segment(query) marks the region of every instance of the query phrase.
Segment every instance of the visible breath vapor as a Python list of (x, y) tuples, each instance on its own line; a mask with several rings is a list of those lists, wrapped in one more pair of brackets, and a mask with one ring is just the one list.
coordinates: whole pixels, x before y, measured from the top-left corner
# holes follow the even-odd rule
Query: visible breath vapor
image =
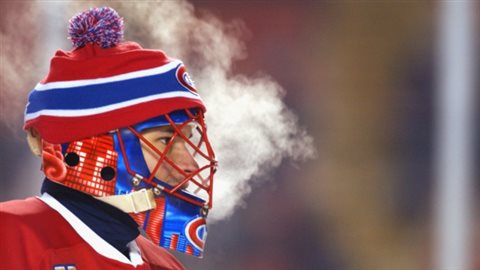
[(28, 94), (34, 87), (47, 74), (50, 60), (57, 48), (65, 47), (66, 33), (58, 31), (67, 27), (68, 15), (63, 12), (64, 3), (58, 2), (49, 2), (7, 1), (1, 2), (0, 9), (2, 10), (0, 18), (0, 39), (1, 43), (0, 52), (0, 72), (1, 76), (0, 93), (0, 122), (14, 135), (18, 138), (24, 138), (24, 133), (22, 132), (23, 116)]
[[(305, 131), (298, 126), (296, 117), (282, 101), (284, 91), (281, 86), (268, 76), (251, 78), (240, 75), (232, 75), (232, 66), (233, 62), (246, 56), (245, 45), (242, 39), (246, 34), (245, 26), (239, 21), (224, 23), (211, 15), (196, 11), (190, 3), (183, 1), (165, 1), (145, 4), (118, 3), (117, 9), (125, 18), (127, 39), (140, 41), (145, 46), (162, 49), (170, 56), (182, 59), (185, 63), (207, 105), (207, 122), (209, 126), (209, 135), (215, 149), (219, 162), (219, 169), (215, 177), (214, 192), (214, 207), (210, 216), (210, 221), (215, 221), (231, 216), (235, 207), (243, 204), (243, 198), (251, 191), (250, 182), (253, 177), (266, 173), (278, 166), (283, 158), (303, 159), (314, 156), (313, 140)], [(133, 36), (129, 35), (134, 28)]]
[(12, 134), (19, 135), (23, 119), (23, 112), (28, 91), (34, 86), (35, 82), (38, 78), (40, 69), (35, 63), (35, 55), (32, 51), (32, 45), (37, 43), (39, 39), (37, 34), (38, 30), (37, 22), (39, 14), (37, 9), (31, 3), (7, 1), (1, 4), (0, 33), (0, 72), (1, 76), (0, 87), (0, 120), (3, 126), (7, 127)]

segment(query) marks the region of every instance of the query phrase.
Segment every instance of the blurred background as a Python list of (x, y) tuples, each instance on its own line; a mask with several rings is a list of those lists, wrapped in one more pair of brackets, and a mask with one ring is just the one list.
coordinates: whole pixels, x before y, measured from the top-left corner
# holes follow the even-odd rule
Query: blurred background
[[(269, 76), (285, 89), (283, 101), (298, 118), (298, 124), (312, 137), (316, 155), (303, 161), (285, 157), (275, 169), (254, 177), (250, 182), (251, 192), (231, 216), (210, 226), (205, 256), (202, 260), (175, 254), (190, 269), (239, 269), (422, 270), (432, 268), (433, 239), (435, 124), (435, 50), (438, 4), (427, 1), (219, 1), (191, 1), (195, 16), (211, 16), (226, 24), (241, 24), (245, 56), (233, 62), (231, 73), (253, 77)], [(90, 5), (109, 5), (117, 9), (127, 22), (133, 21), (132, 29), (142, 26), (135, 24), (143, 15), (128, 11), (136, 2), (92, 2), (80, 4), (66, 3), (60, 9), (56, 1), (1, 1), (0, 6), (1, 39), (0, 140), (1, 201), (37, 195), (42, 179), (39, 160), (30, 154), (21, 129), (24, 105), (28, 93), (47, 72), (49, 60), (56, 48), (70, 49), (66, 39), (66, 19)], [(473, 206), (474, 250), (480, 250), (480, 217), (478, 210), (480, 185), (478, 168), (474, 165)], [(477, 164), (480, 151), (477, 124), (473, 164)], [(126, 39), (142, 40), (141, 34), (126, 31)], [(473, 269), (480, 269), (480, 260), (475, 260)], [(478, 105), (474, 116), (478, 123)], [(148, 5), (155, 6), (158, 2), (148, 1)], [(44, 39), (50, 40), (52, 44), (45, 44)]]

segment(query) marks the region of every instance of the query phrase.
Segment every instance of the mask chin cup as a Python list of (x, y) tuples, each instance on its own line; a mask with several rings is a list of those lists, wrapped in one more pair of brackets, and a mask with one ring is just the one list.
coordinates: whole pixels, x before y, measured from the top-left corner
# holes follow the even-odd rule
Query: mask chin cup
[[(162, 247), (202, 258), (207, 234), (206, 221), (206, 211), (203, 207), (193, 204), (175, 196), (163, 192), (159, 195), (156, 195), (155, 202), (156, 208), (139, 213), (132, 213), (131, 215), (145, 232), (152, 242)], [(183, 191), (177, 191), (177, 193), (184, 193)], [(189, 196), (193, 196), (185, 193), (184, 195)]]
[(199, 257), (202, 257), (207, 234), (206, 219), (202, 211), (202, 207), (188, 203), (183, 200), (176, 197), (167, 195), (166, 198), (164, 223), (163, 230), (163, 234), (159, 245), (163, 247)]

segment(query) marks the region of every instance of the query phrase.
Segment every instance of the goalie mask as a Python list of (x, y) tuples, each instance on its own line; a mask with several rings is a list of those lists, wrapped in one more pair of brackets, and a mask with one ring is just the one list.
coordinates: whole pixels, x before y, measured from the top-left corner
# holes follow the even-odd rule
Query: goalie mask
[[(206, 217), (212, 205), (212, 186), (216, 163), (214, 153), (209, 141), (204, 120), (205, 107), (181, 61), (167, 57), (162, 51), (144, 49), (135, 42), (120, 42), (124, 22), (113, 9), (106, 8), (88, 10), (71, 19), (70, 34), (76, 48), (71, 51), (58, 51), (52, 59), (49, 73), (30, 94), (26, 110), (24, 128), (37, 130), (43, 142), (43, 170), (48, 178), (69, 187), (89, 194), (130, 214), (155, 244), (201, 257), (206, 236)], [(87, 38), (78, 33), (88, 33)], [(110, 39), (104, 36), (113, 35)]]

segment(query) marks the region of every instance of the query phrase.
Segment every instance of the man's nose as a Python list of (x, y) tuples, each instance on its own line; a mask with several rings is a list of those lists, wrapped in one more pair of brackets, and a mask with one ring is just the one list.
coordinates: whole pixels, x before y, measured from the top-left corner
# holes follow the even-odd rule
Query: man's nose
[(197, 162), (194, 158), (192, 154), (188, 149), (185, 142), (180, 144), (181, 145), (177, 145), (177, 148), (175, 152), (175, 162), (179, 168), (183, 170), (183, 172), (190, 174), (198, 170), (199, 166)]

